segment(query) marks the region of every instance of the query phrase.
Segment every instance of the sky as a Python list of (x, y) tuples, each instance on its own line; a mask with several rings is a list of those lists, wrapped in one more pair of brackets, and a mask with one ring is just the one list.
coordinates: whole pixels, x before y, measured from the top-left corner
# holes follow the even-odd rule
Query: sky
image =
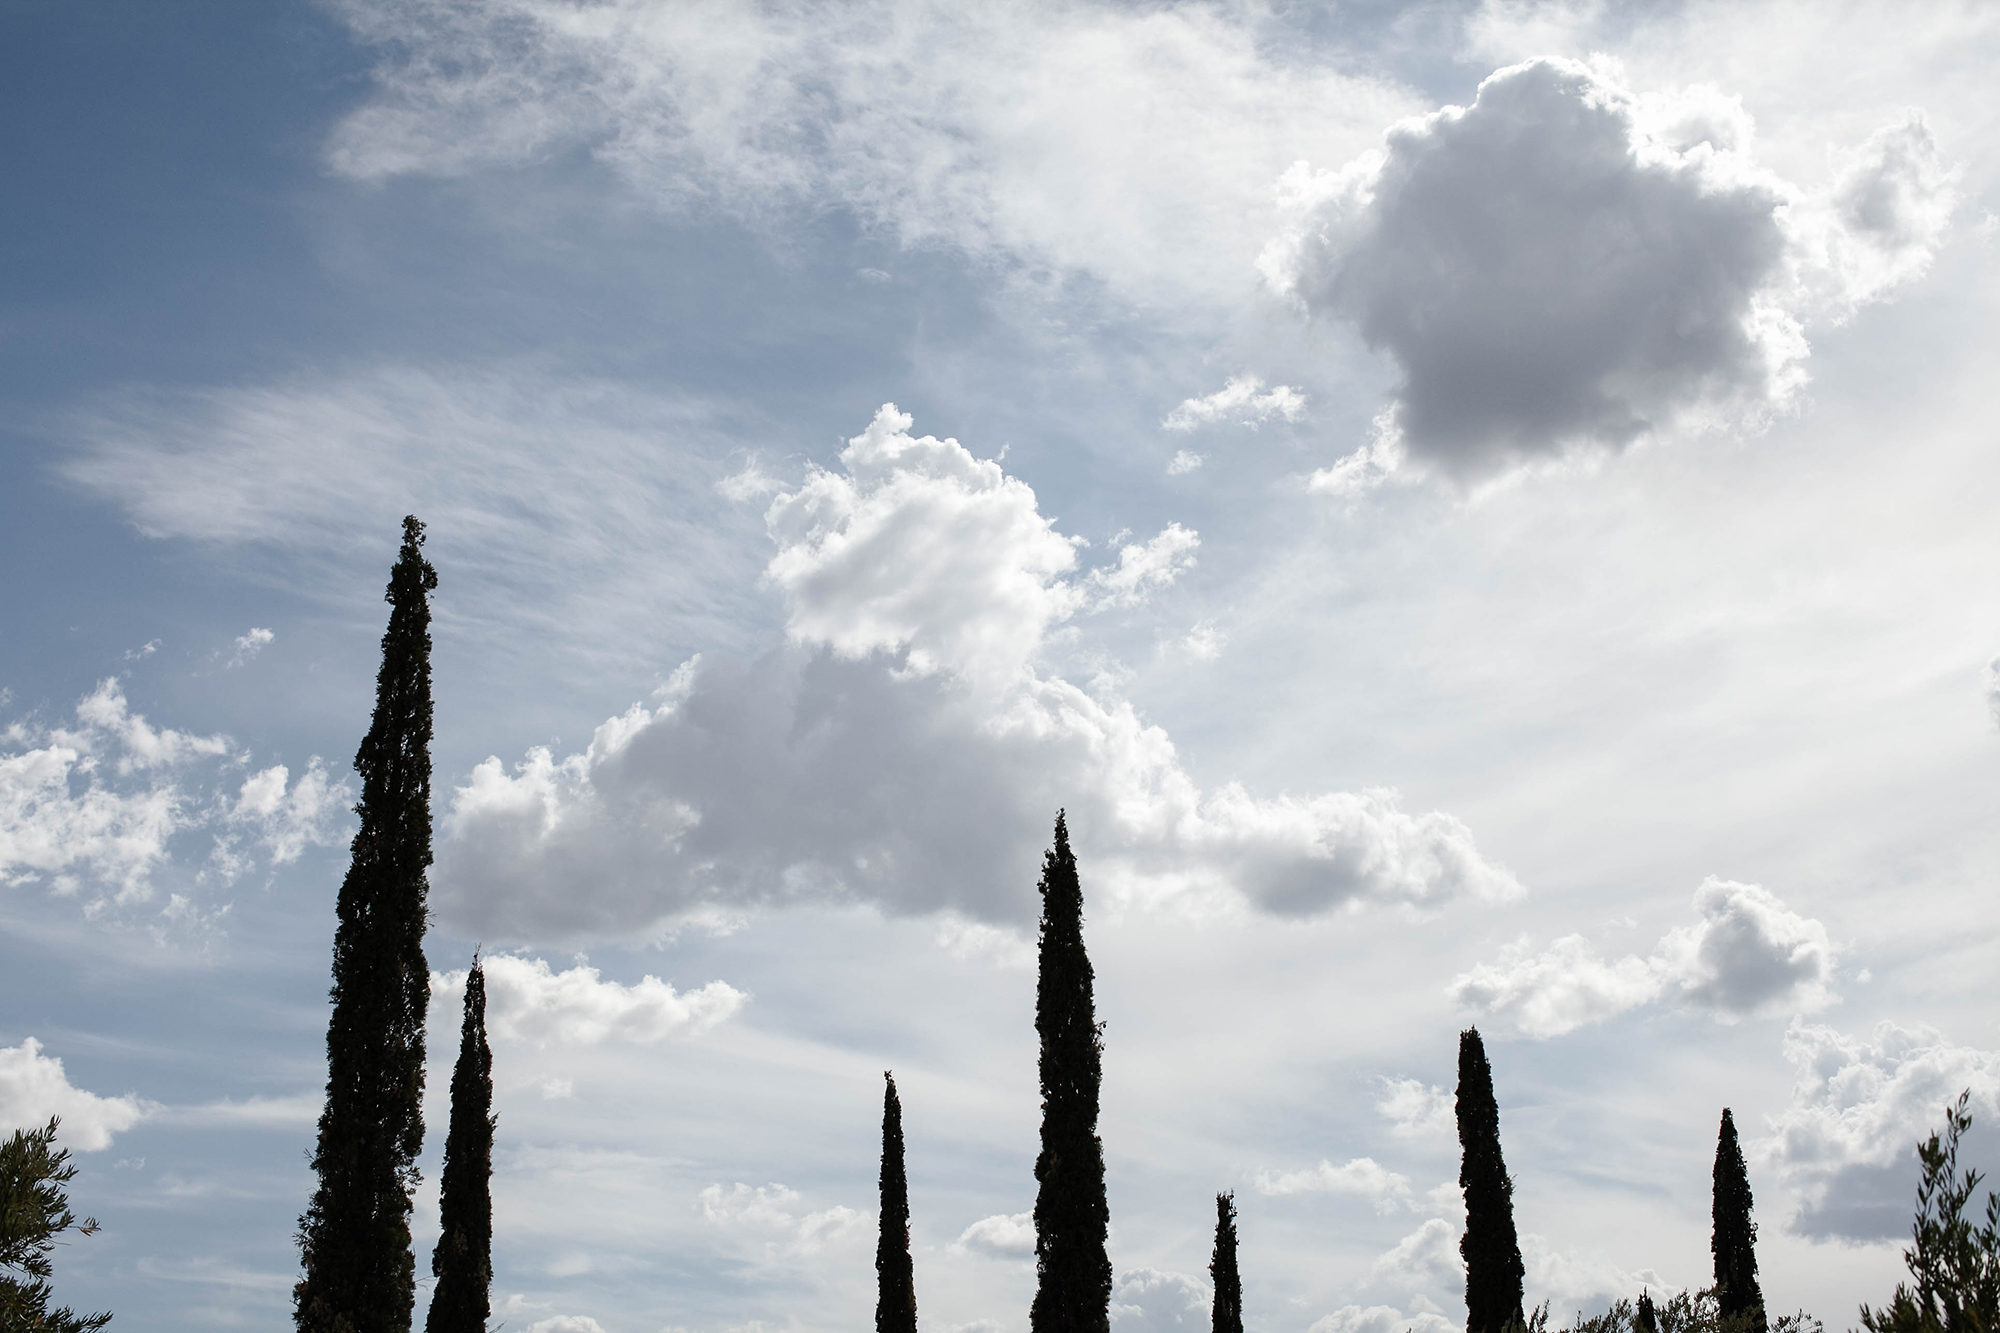
[(1916, 1182), (1913, 1146), (1969, 1088), (1972, 1159), (2000, 1166), (2000, 1037), (1991, 976), (2000, 936), (2000, 465), (1989, 398), (2000, 343), (2000, 9), (1972, 3), (842, 3), (619, 0), (18, 0), (0, 9), (0, 562), (0, 1130), (61, 1116), (75, 1208), (103, 1225), (57, 1252), (57, 1295), (136, 1331), (284, 1326), (321, 1092), (333, 917), (402, 515), (426, 522), (436, 590), (429, 1132), (413, 1226), (425, 1275), (464, 970), (484, 950), (495, 1058), (495, 1320), (527, 1333), (815, 1333), (869, 1322), (883, 1070), (904, 1101), (918, 1312), (936, 1333), (1024, 1333), (1033, 1286), (1035, 881), (1060, 808), (1076, 843), (1103, 1038), (1114, 1333), (1206, 1329), (1215, 1192), (1235, 1191), (1252, 1333), (1440, 1333), (1463, 1322), (1452, 1088), (1459, 1031), (1477, 1024), (1491, 1056), (1531, 1300), (1563, 1324), (1619, 1299), (1707, 1284), (1710, 1164), (1724, 1106), (1745, 1139), (1767, 1303), (1845, 1328), (1894, 1290)]

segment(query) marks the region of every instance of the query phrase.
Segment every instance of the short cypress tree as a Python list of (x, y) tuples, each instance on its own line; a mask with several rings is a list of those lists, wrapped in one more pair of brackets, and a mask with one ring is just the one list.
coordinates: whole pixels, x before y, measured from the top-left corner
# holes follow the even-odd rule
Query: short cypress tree
[(909, 1229), (909, 1208), (900, 1101), (892, 1073), (886, 1071), (880, 1173), (879, 1233), (876, 1266), (878, 1276), (877, 1333), (916, 1333), (917, 1323)]
[(1082, 939), (1082, 895), (1063, 814), (1058, 812), (1052, 849), (1046, 854), (1039, 889), (1042, 899), (1036, 1025), (1040, 1040), (1039, 1064), (1043, 1112), (1035, 1210), (1038, 1287), (1031, 1306), (1031, 1333), (1107, 1333), (1113, 1273), (1107, 1251), (1108, 1217), (1102, 1145), (1097, 1133), (1101, 1080), (1102, 1030), (1095, 1018), (1092, 969)]
[(476, 955), (466, 983), (460, 1049), (452, 1078), (450, 1117), (441, 1180), (441, 1234), (432, 1258), (432, 1272), (437, 1280), (426, 1320), (426, 1333), (484, 1333), (490, 1310), (492, 1219), (491, 1193), (492, 1149), (496, 1119), (492, 1111), (492, 1057), (485, 1030), (486, 992), (482, 967)]
[(1500, 1333), (1511, 1326), (1524, 1328), (1523, 1303), (1524, 1268), (1512, 1212), (1512, 1184), (1504, 1166), (1499, 1135), (1499, 1118), (1490, 1069), (1477, 1028), (1469, 1028), (1460, 1035), (1456, 1113), (1463, 1160), (1459, 1179), (1466, 1207), (1466, 1227), (1459, 1246), (1466, 1265), (1467, 1333)]
[(1656, 1309), (1648, 1291), (1643, 1290), (1638, 1302), (1634, 1322), (1635, 1333), (1659, 1333), (1659, 1323)]
[(1757, 1229), (1751, 1215), (1753, 1199), (1731, 1111), (1723, 1109), (1713, 1172), (1713, 1229), (1711, 1245), (1719, 1316), (1752, 1333), (1766, 1333), (1768, 1325), (1758, 1278), (1754, 1247)]
[(437, 586), (436, 572), (423, 556), (424, 527), (412, 516), (404, 520), (401, 550), (384, 596), (392, 608), (382, 650), (373, 720), (354, 761), (363, 786), (349, 869), (338, 894), (328, 1035), (328, 1083), (312, 1164), (319, 1182), (298, 1229), (303, 1274), (293, 1293), (299, 1333), (408, 1333), (416, 1293), (409, 1216), (423, 1134), (424, 1038), (430, 977), (421, 944), (426, 923), (427, 870), (432, 860), (430, 799), (432, 718), (428, 593)]
[(1241, 1289), (1237, 1253), (1236, 1211), (1232, 1192), (1223, 1192), (1216, 1195), (1217, 1217), (1214, 1248), (1210, 1268), (1213, 1287), (1212, 1333), (1243, 1333)]

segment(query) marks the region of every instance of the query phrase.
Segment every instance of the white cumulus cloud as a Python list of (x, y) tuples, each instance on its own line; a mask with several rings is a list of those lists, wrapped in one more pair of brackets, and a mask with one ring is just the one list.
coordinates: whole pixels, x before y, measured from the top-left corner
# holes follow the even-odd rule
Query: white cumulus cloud
[(1119, 1273), (1108, 1310), (1113, 1326), (1121, 1333), (1202, 1333), (1212, 1327), (1212, 1291), (1208, 1284), (1186, 1275), (1143, 1266)]
[(993, 924), (1031, 918), (1034, 868), (1060, 806), (1096, 883), (1124, 897), (1251, 905), (1293, 917), (1367, 901), (1434, 909), (1456, 899), (1507, 899), (1520, 891), (1511, 874), (1481, 856), (1467, 827), (1444, 812), (1409, 813), (1388, 789), (1260, 797), (1234, 782), (1203, 790), (1183, 768), (1171, 741), (1101, 674), (1088, 689), (1066, 680), (1053, 660), (1054, 627), (1097, 596), (1134, 597), (1186, 566), (1194, 534), (1172, 526), (1098, 577), (1071, 578), (1075, 545), (1040, 515), (1032, 489), (954, 441), (911, 435), (909, 417), (887, 406), (843, 454), (841, 470), (819, 472), (772, 502), (770, 580), (785, 600), (789, 646), (755, 661), (693, 659), (657, 698), (603, 723), (584, 750), (561, 757), (538, 747), (512, 767), (492, 756), (452, 792), (435, 876), (441, 911), (484, 939), (647, 933), (702, 905), (863, 899), (897, 912), (947, 912)]
[(1289, 1172), (1260, 1172), (1256, 1179), (1256, 1190), (1267, 1196), (1280, 1196), (1314, 1192), (1343, 1194), (1366, 1199), (1380, 1212), (1390, 1212), (1409, 1203), (1411, 1191), (1408, 1179), (1399, 1173), (1386, 1169), (1372, 1159), (1363, 1156), (1338, 1165), (1324, 1159), (1313, 1168)]
[(1415, 1310), (1407, 1314), (1395, 1307), (1380, 1305), (1372, 1306), (1346, 1305), (1313, 1322), (1308, 1333), (1452, 1333), (1457, 1325), (1433, 1311)]
[(1537, 1037), (1557, 1036), (1659, 1000), (1670, 999), (1701, 1009), (1724, 1021), (1756, 1015), (1809, 1012), (1830, 1004), (1836, 951), (1822, 923), (1798, 914), (1763, 887), (1710, 878), (1693, 895), (1698, 922), (1669, 932), (1648, 956), (1605, 958), (1581, 935), (1562, 936), (1539, 954), (1517, 945), (1495, 963), (1481, 964), (1453, 980), (1450, 990), (1455, 1001)]
[[(1829, 1027), (1795, 1021), (1785, 1036), (1785, 1056), (1796, 1074), (1792, 1095), (1784, 1109), (1770, 1120), (1770, 1137), (1750, 1145), (1785, 1177), (1803, 1201), (1791, 1229), (1810, 1236), (1873, 1240), (1906, 1234), (1918, 1175), (1914, 1146), (1942, 1124), (1944, 1108), (1970, 1089), (1974, 1116), (1973, 1136), (1990, 1145), (2000, 1109), (2000, 1052), (1956, 1045), (1933, 1028), (1882, 1022), (1866, 1035), (1848, 1035)], [(1968, 1146), (1968, 1161), (1979, 1162), (1979, 1150)]]
[(1295, 423), (1304, 416), (1306, 405), (1305, 395), (1291, 386), (1278, 385), (1266, 390), (1260, 377), (1253, 375), (1231, 376), (1223, 388), (1205, 396), (1186, 399), (1174, 408), (1161, 423), (1165, 429), (1177, 432), (1190, 432), (1201, 428), (1224, 424), (1242, 425), (1254, 429), (1273, 418)]
[(1017, 1260), (1034, 1258), (1036, 1237), (1032, 1213), (1024, 1212), (1018, 1214), (989, 1216), (973, 1223), (964, 1230), (955, 1243), (956, 1248), (994, 1258)]
[(269, 628), (253, 627), (234, 640), (232, 655), (225, 668), (241, 667), (254, 658), (276, 638), (275, 632)]
[(333, 844), (339, 840), (341, 818), (353, 800), (352, 788), (344, 781), (332, 781), (324, 761), (314, 755), (297, 781), (291, 783), (288, 767), (280, 764), (259, 771), (244, 780), (229, 813), (230, 822), (254, 829), (266, 845), (272, 862), (280, 865), (295, 861), (308, 846)]
[(1417, 1078), (1384, 1078), (1379, 1081), (1380, 1091), (1376, 1103), (1376, 1110), (1391, 1122), (1393, 1132), (1404, 1137), (1421, 1139), (1455, 1134), (1455, 1095), (1452, 1091), (1427, 1084)]
[(1371, 1266), (1370, 1279), (1410, 1291), (1422, 1291), (1454, 1284), (1463, 1278), (1463, 1264), (1458, 1247), (1461, 1228), (1442, 1218), (1431, 1218), (1379, 1257)]
[(727, 1188), (717, 1184), (703, 1188), (698, 1199), (703, 1219), (712, 1226), (762, 1239), (769, 1253), (800, 1255), (816, 1253), (825, 1245), (857, 1230), (864, 1217), (854, 1209), (839, 1205), (815, 1211), (802, 1211), (800, 1192), (778, 1183), (754, 1187), (738, 1181)]
[(1260, 260), (1269, 281), (1312, 313), (1348, 320), (1400, 370), (1390, 433), (1416, 459), (1464, 477), (1587, 444), (1617, 447), (1667, 425), (1757, 420), (1785, 404), (1804, 377), (1806, 319), (1838, 317), (1922, 271), (1951, 215), (1951, 176), (1919, 120), (1890, 128), (1862, 147), (1830, 195), (1809, 195), (1757, 164), (1750, 120), (1739, 103), (1707, 87), (1641, 95), (1608, 66), (1542, 58), (1499, 70), (1482, 82), (1474, 102), (1396, 124), (1379, 147), (1336, 171), (1316, 172), (1301, 162), (1283, 179), (1293, 216)]
[(1091, 571), (1090, 584), (1096, 594), (1095, 605), (1105, 607), (1131, 607), (1139, 604), (1152, 592), (1169, 586), (1183, 572), (1194, 565), (1199, 535), (1177, 523), (1172, 523), (1149, 541), (1122, 545), (1117, 565)]
[(41, 1043), (30, 1036), (17, 1046), (0, 1048), (0, 1133), (44, 1126), (51, 1116), (60, 1117), (59, 1141), (84, 1151), (99, 1151), (109, 1146), (116, 1134), (130, 1129), (158, 1107), (133, 1095), (104, 1097), (71, 1085), (60, 1058), (44, 1055)]
[[(694, 1035), (717, 1026), (739, 1011), (748, 996), (720, 980), (684, 992), (650, 974), (631, 986), (602, 978), (598, 970), (582, 963), (555, 973), (546, 961), (501, 954), (484, 958), (489, 1026), (496, 1036), (539, 1045), (596, 1044), (610, 1039), (650, 1044), (670, 1037)], [(432, 973), (433, 1000), (450, 1005), (462, 1001), (468, 970)]]

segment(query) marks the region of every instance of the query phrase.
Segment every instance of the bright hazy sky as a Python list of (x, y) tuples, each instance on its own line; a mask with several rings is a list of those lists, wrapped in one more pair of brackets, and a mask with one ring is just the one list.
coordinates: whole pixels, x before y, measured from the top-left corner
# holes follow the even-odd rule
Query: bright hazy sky
[(1724, 1105), (1745, 1133), (1769, 1303), (1845, 1326), (1894, 1287), (1916, 1177), (1910, 1147), (1963, 1087), (1985, 1126), (1999, 1116), (2000, 474), (1992, 399), (2000, 350), (2000, 9), (1980, 4), (769, 4), (642, 0), (16, 0), (0, 10), (0, 561), (0, 1118), (11, 1128), (60, 1112), (100, 1234), (58, 1252), (57, 1292), (136, 1331), (285, 1326), (322, 1079), (330, 935), (400, 516), (423, 518), (438, 571), (431, 1133), (415, 1224), (425, 1273), (463, 968), (486, 949), (497, 1079), (495, 1316), (528, 1333), (856, 1329), (870, 1320), (881, 1070), (894, 1068), (906, 1106), (919, 1314), (934, 1333), (1022, 1333), (1032, 1286), (1034, 881), (1058, 806), (1076, 836), (1106, 1039), (1104, 1106), (1118, 1333), (1204, 1330), (1214, 1192), (1238, 1193), (1247, 1325), (1256, 1333), (1437, 1333), (1463, 1319), (1450, 1091), (1459, 1029), (1487, 1033), (1532, 1299), (1564, 1321), (1616, 1297), (1706, 1283), (1710, 1162)]

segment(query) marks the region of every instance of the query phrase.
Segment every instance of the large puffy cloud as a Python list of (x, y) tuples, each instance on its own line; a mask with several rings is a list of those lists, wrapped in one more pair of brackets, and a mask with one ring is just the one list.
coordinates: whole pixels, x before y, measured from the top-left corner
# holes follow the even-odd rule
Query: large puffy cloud
[(1952, 176), (1919, 118), (1886, 130), (1861, 147), (1830, 191), (1805, 193), (1756, 164), (1742, 106), (1708, 88), (1640, 96), (1607, 67), (1546, 58), (1502, 69), (1484, 80), (1473, 103), (1397, 124), (1381, 147), (1337, 171), (1316, 173), (1301, 162), (1284, 179), (1294, 214), (1260, 261), (1270, 281), (1312, 313), (1348, 320), (1402, 372), (1385, 434), (1413, 458), (1465, 477), (1584, 444), (1620, 446), (1666, 425), (1755, 419), (1782, 405), (1803, 377), (1806, 319), (1838, 317), (1923, 271), (1952, 211)]
[(1779, 1170), (1802, 1199), (1791, 1229), (1810, 1236), (1873, 1240), (1907, 1234), (1918, 1173), (1913, 1147), (1942, 1124), (1944, 1108), (1969, 1089), (1976, 1121), (1971, 1132), (1990, 1144), (1993, 1117), (2000, 1114), (2000, 1052), (1955, 1045), (1934, 1029), (1883, 1022), (1867, 1035), (1847, 1035), (1829, 1027), (1795, 1022), (1786, 1034), (1785, 1055), (1796, 1075), (1790, 1103), (1770, 1121), (1771, 1136), (1751, 1145)]
[[(656, 1042), (671, 1036), (691, 1036), (717, 1026), (738, 1012), (748, 997), (720, 980), (685, 992), (650, 974), (631, 986), (602, 978), (597, 969), (581, 963), (556, 973), (545, 960), (497, 954), (482, 961), (487, 986), (488, 1022), (495, 1036), (542, 1045), (592, 1044), (612, 1039), (643, 1043)], [(462, 1002), (468, 971), (432, 973), (433, 1000), (450, 1006)]]
[(1539, 954), (1517, 948), (1497, 963), (1481, 964), (1455, 979), (1450, 991), (1458, 1003), (1508, 1023), (1530, 1036), (1553, 1037), (1661, 999), (1674, 999), (1727, 1020), (1760, 1014), (1810, 1011), (1829, 1004), (1836, 952), (1822, 923), (1799, 915), (1762, 887), (1710, 878), (1693, 895), (1698, 922), (1669, 932), (1649, 955), (1606, 959), (1581, 935), (1561, 937)]
[(17, 1046), (0, 1048), (0, 1132), (42, 1126), (53, 1116), (60, 1119), (59, 1135), (62, 1141), (86, 1152), (107, 1148), (116, 1134), (130, 1129), (158, 1107), (135, 1096), (104, 1097), (71, 1085), (60, 1059), (42, 1054), (43, 1046), (30, 1036)]
[(1090, 604), (1137, 602), (1183, 562), (1196, 534), (1176, 527), (1104, 571), (1071, 575), (1076, 547), (1039, 514), (1032, 490), (952, 440), (910, 436), (908, 417), (887, 406), (843, 454), (841, 472), (820, 472), (772, 502), (770, 580), (786, 599), (790, 646), (754, 662), (688, 662), (655, 699), (603, 724), (583, 751), (560, 758), (539, 748), (511, 768), (490, 757), (452, 795), (438, 866), (439, 904), (454, 921), (488, 938), (646, 932), (704, 905), (858, 898), (898, 912), (950, 911), (965, 919), (1017, 923), (1032, 917), (1034, 866), (1061, 805), (1096, 884), (1133, 899), (1177, 898), (1209, 906), (1245, 900), (1272, 912), (1297, 916), (1370, 900), (1431, 908), (1461, 897), (1504, 898), (1519, 892), (1510, 874), (1481, 856), (1464, 824), (1444, 813), (1409, 814), (1389, 790), (1257, 797), (1235, 782), (1204, 791), (1183, 768), (1170, 739), (1102, 680), (1086, 690), (1051, 669), (1052, 628)]

